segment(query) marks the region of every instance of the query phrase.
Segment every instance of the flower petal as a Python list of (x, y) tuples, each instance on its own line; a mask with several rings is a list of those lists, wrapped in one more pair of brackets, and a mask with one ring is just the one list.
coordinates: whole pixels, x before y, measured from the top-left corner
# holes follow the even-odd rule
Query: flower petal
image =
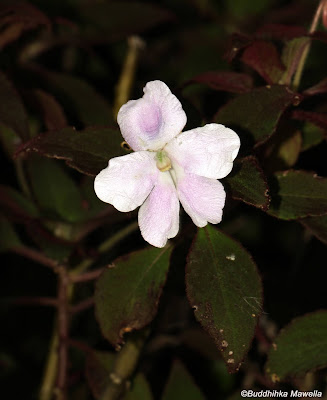
[(176, 236), (179, 229), (179, 201), (177, 195), (176, 189), (169, 172), (160, 172), (157, 183), (147, 199), (141, 207), (139, 211), (138, 220), (142, 236), (150, 244), (157, 247), (164, 247), (168, 239)]
[(194, 174), (184, 174), (184, 176), (178, 179), (177, 188), (179, 199), (185, 211), (192, 219), (195, 225), (202, 227), (206, 226), (208, 222), (215, 224), (219, 223), (222, 218), (222, 212), (225, 202), (226, 195), (222, 184), (217, 180), (199, 176)]
[(143, 151), (133, 153), (123, 156), (114, 158), (109, 161), (108, 167), (103, 170), (96, 176), (94, 184), (95, 192), (99, 199), (107, 203), (112, 204), (117, 210), (125, 212), (132, 211), (143, 203), (153, 188), (159, 173), (154, 160), (154, 155), (148, 152)]
[(165, 148), (165, 150), (174, 162), (174, 159), (185, 171), (209, 178), (220, 179), (228, 175), (232, 169), (233, 165), (233, 161), (237, 155), (240, 147), (240, 140), (238, 136), (234, 131), (219, 124), (208, 124), (203, 127), (184, 132), (179, 135), (170, 142)]
[(186, 123), (186, 115), (179, 100), (173, 95), (167, 85), (158, 80), (147, 83), (144, 89), (144, 95), (141, 99), (129, 101), (121, 107), (118, 113), (117, 120), (121, 130), (122, 135), (126, 141), (134, 151), (143, 150), (158, 150), (163, 148), (165, 144), (181, 132)]

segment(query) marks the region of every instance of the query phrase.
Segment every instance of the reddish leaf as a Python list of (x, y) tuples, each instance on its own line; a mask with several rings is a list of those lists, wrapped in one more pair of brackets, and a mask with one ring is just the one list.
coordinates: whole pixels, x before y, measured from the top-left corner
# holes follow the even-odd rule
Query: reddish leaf
[(238, 54), (241, 50), (245, 48), (252, 43), (253, 39), (249, 36), (243, 34), (237, 33), (235, 33), (230, 36), (228, 45), (227, 47), (228, 49), (225, 54), (224, 57), (228, 62), (232, 62), (232, 61)]
[(327, 93), (327, 78), (324, 79), (315, 85), (307, 89), (302, 93), (305, 95), (310, 96)]
[(201, 83), (206, 85), (215, 90), (225, 91), (235, 93), (243, 93), (249, 91), (253, 86), (253, 82), (252, 78), (248, 75), (243, 73), (239, 73), (227, 71), (210, 71), (198, 75), (191, 79), (190, 82)]
[(66, 117), (63, 110), (61, 106), (52, 95), (42, 90), (35, 90), (34, 93), (38, 104), (41, 109), (43, 116), (45, 124), (48, 130), (57, 130), (63, 128), (67, 126), (67, 122)]
[(265, 24), (256, 31), (256, 35), (262, 38), (267, 39), (290, 40), (299, 37), (304, 36), (308, 33), (305, 28), (301, 26), (292, 25), (274, 24)]
[(271, 42), (261, 41), (255, 41), (249, 46), (244, 50), (241, 60), (246, 64), (253, 68), (256, 71), (270, 84), (277, 83), (282, 75), (285, 69), (280, 59), (279, 53), (276, 48)]
[(327, 114), (322, 113), (305, 111), (301, 110), (296, 110), (292, 112), (292, 117), (295, 119), (302, 121), (307, 121), (317, 126), (325, 131), (327, 131)]

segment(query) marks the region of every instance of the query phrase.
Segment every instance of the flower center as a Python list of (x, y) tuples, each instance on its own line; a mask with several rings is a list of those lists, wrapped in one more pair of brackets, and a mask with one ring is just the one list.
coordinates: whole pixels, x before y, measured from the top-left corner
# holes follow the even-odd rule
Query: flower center
[(166, 152), (162, 150), (161, 150), (156, 153), (156, 165), (158, 169), (162, 172), (164, 172), (170, 170), (172, 166), (171, 163), (171, 161)]

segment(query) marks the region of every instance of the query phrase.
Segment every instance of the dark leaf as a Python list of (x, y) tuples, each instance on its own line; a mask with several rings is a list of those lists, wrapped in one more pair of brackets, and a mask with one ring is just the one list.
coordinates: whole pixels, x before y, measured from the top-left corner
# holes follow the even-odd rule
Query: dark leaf
[(308, 33), (305, 28), (301, 26), (290, 25), (276, 24), (265, 24), (256, 31), (256, 35), (262, 38), (266, 39), (289, 40), (303, 36), (304, 36)]
[(93, 351), (88, 354), (86, 361), (86, 378), (93, 395), (95, 399), (99, 399), (106, 388), (110, 381), (110, 374), (113, 370), (115, 358), (115, 353), (110, 352), (98, 351)]
[(204, 396), (199, 389), (188, 372), (185, 368), (179, 361), (175, 361), (172, 367), (172, 369), (161, 400), (179, 400), (183, 399), (192, 400), (205, 400)]
[(139, 374), (134, 378), (134, 379), (131, 390), (129, 392), (124, 398), (123, 400), (152, 400), (153, 398), (150, 387), (147, 381), (144, 376), (145, 375)]
[(327, 93), (327, 78), (324, 79), (315, 85), (307, 89), (303, 92), (304, 95), (311, 96)]
[(18, 191), (8, 186), (0, 185), (0, 203), (3, 209), (12, 214), (18, 217), (25, 218), (36, 218), (39, 216), (39, 212), (36, 207), (34, 203), (28, 198)]
[(266, 367), (266, 372), (273, 382), (279, 381), (291, 376), (302, 375), (308, 371), (327, 366), (327, 311), (319, 311), (305, 315), (295, 319), (280, 332), (269, 352)]
[(34, 93), (35, 97), (43, 115), (45, 125), (48, 130), (58, 130), (63, 128), (67, 126), (67, 122), (66, 117), (63, 110), (61, 106), (53, 96), (46, 92), (42, 90), (35, 90)]
[(227, 71), (210, 71), (198, 75), (191, 79), (190, 82), (197, 83), (201, 83), (206, 85), (212, 89), (217, 90), (230, 92), (235, 93), (243, 93), (248, 91), (252, 88), (253, 84), (252, 78), (248, 75), (243, 73), (239, 73)]
[(220, 350), (229, 371), (234, 372), (238, 370), (242, 361), (247, 353), (253, 337), (257, 319), (262, 310), (262, 290), (260, 278), (255, 265), (251, 257), (241, 245), (221, 232), (210, 226), (199, 230), (189, 254), (186, 271), (186, 284), (189, 301), (194, 310), (195, 315), (201, 324), (214, 340)]
[(301, 151), (304, 151), (309, 149), (319, 144), (323, 141), (326, 136), (324, 134), (322, 130), (315, 125), (310, 123), (304, 123), (302, 130), (302, 146)]
[(241, 60), (246, 64), (254, 69), (269, 84), (278, 83), (285, 69), (280, 59), (280, 57), (276, 47), (270, 42), (262, 41), (255, 41), (244, 50)]
[(270, 191), (272, 199), (268, 213), (278, 218), (288, 220), (302, 218), (309, 216), (319, 216), (327, 213), (327, 178), (322, 178), (310, 172), (302, 171), (289, 170), (276, 173), (270, 185)]
[(298, 221), (307, 228), (314, 235), (321, 241), (326, 244), (327, 244), (327, 215), (322, 215), (324, 216), (314, 217), (308, 217), (300, 220)]
[(3, 252), (7, 251), (15, 247), (19, 247), (21, 244), (21, 242), (18, 236), (15, 231), (13, 226), (8, 220), (6, 217), (0, 214), (0, 253)]
[(56, 218), (61, 218), (68, 222), (81, 222), (85, 217), (85, 211), (83, 208), (83, 200), (78, 188), (72, 178), (68, 175), (57, 161), (45, 158), (36, 157), (28, 160), (28, 173), (30, 178), (31, 184), (36, 201), (40, 207), (49, 217)]
[(325, 131), (327, 131), (327, 114), (323, 113), (299, 110), (294, 110), (292, 113), (292, 118), (296, 119), (297, 120), (310, 122), (315, 125), (324, 130)]
[(264, 210), (268, 208), (270, 200), (267, 182), (263, 172), (257, 160), (254, 156), (249, 156), (245, 158), (236, 160), (232, 171), (224, 181), (229, 187), (232, 197), (251, 205), (255, 206)]
[(69, 110), (85, 125), (108, 125), (113, 124), (113, 115), (111, 106), (89, 83), (69, 74), (58, 73), (46, 70), (42, 68), (35, 68), (35, 70), (45, 81), (50, 90), (60, 99), (63, 105)]
[(172, 247), (166, 247), (162, 249), (149, 248), (118, 258), (100, 277), (97, 282), (95, 294), (96, 315), (104, 337), (107, 338), (112, 345), (117, 346), (123, 343), (123, 337), (124, 333), (137, 329), (141, 329), (152, 321), (157, 311), (158, 304), (166, 278), (169, 267), (169, 261)]
[(297, 69), (302, 57), (303, 53), (307, 47), (310, 43), (309, 39), (305, 37), (300, 37), (290, 40), (285, 43), (282, 53), (282, 61), (286, 68), (286, 69), (279, 83), (283, 83), (287, 85), (290, 85), (293, 76)]
[(290, 91), (286, 86), (274, 85), (259, 88), (247, 93), (241, 94), (222, 107), (216, 115), (214, 121), (235, 128), (236, 132), (240, 135), (242, 143), (242, 135), (246, 140), (246, 135), (250, 134), (252, 138), (258, 145), (270, 137), (275, 131), (280, 118), (286, 109), (291, 105), (297, 105), (301, 99), (299, 95)]
[(48, 132), (38, 136), (20, 147), (18, 154), (31, 151), (37, 152), (52, 158), (64, 159), (72, 167), (86, 174), (95, 175), (101, 170), (106, 167), (110, 158), (126, 154), (126, 152), (120, 145), (123, 140), (117, 128), (99, 127), (89, 127), (81, 131), (77, 131), (72, 127), (67, 127), (61, 130)]
[(19, 135), (21, 139), (26, 140), (29, 136), (29, 129), (28, 125), (27, 116), (22, 102), (18, 94), (12, 85), (2, 72), (0, 72), (0, 122), (5, 125), (11, 128)]
[(253, 39), (249, 36), (243, 34), (237, 33), (235, 33), (230, 36), (228, 45), (228, 49), (224, 56), (224, 57), (230, 64), (233, 60), (239, 53), (241, 51), (245, 48), (252, 43)]

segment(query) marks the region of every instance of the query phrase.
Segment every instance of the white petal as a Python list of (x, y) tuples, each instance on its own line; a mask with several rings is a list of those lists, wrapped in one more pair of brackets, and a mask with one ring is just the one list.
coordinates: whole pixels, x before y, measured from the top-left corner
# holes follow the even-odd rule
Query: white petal
[(132, 211), (143, 203), (154, 186), (159, 172), (155, 165), (154, 155), (148, 152), (143, 151), (133, 153), (123, 156), (114, 158), (109, 161), (108, 167), (103, 170), (96, 176), (94, 184), (95, 192), (99, 199), (107, 203), (112, 204), (117, 210), (125, 212)]
[(225, 192), (222, 184), (217, 180), (192, 174), (184, 174), (184, 176), (178, 179), (177, 188), (179, 199), (185, 211), (192, 219), (195, 225), (202, 227), (206, 226), (208, 222), (215, 224), (219, 223), (222, 218), (222, 212), (225, 202)]
[(144, 89), (144, 95), (141, 99), (135, 100), (131, 100), (121, 107), (118, 113), (117, 120), (121, 130), (122, 135), (126, 141), (134, 151), (143, 150), (157, 150), (162, 149), (164, 145), (181, 132), (186, 123), (186, 115), (179, 100), (173, 95), (166, 84), (158, 80), (156, 81), (148, 82)]
[(147, 199), (141, 207), (139, 211), (138, 220), (142, 236), (150, 244), (159, 248), (164, 247), (168, 239), (176, 236), (179, 229), (179, 201), (177, 195), (176, 190), (169, 172), (160, 172), (158, 181)]
[(184, 132), (179, 135), (170, 142), (165, 148), (165, 150), (171, 158), (174, 161), (184, 168), (185, 171), (209, 178), (220, 179), (228, 175), (232, 169), (233, 165), (233, 161), (237, 155), (240, 147), (240, 140), (238, 136), (234, 131), (219, 124), (208, 124), (203, 127)]

